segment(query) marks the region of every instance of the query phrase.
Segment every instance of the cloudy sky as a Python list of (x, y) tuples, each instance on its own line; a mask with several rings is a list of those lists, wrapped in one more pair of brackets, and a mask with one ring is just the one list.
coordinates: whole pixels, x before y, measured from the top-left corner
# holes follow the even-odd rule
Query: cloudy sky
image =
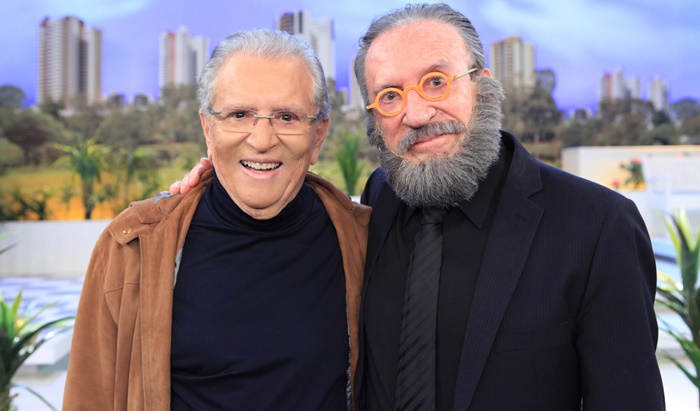
[[(649, 82), (658, 75), (668, 84), (671, 103), (685, 98), (700, 99), (700, 0), (460, 0), (447, 3), (469, 17), (479, 32), (487, 53), (490, 44), (510, 36), (521, 36), (524, 42), (535, 46), (536, 69), (553, 69), (557, 77), (555, 96), (559, 108), (566, 110), (578, 107), (596, 108), (599, 80), (603, 74), (622, 69), (626, 77), (640, 79), (643, 99), (647, 97)], [(57, 18), (72, 15), (103, 31), (103, 93), (123, 93), (129, 101), (139, 91), (158, 96), (158, 51), (160, 34), (186, 25), (192, 35), (209, 37), (211, 48), (227, 35), (238, 30), (256, 27), (273, 28), (275, 19), (286, 11), (307, 10), (316, 18), (332, 18), (335, 25), (337, 78), (339, 86), (348, 85), (350, 57), (356, 52), (357, 40), (374, 17), (404, 5), (405, 1), (383, 0), (290, 0), (286, 1), (250, 0), (0, 0), (0, 85), (9, 84), (19, 87), (28, 95), (28, 105), (35, 101), (37, 78), (38, 25), (44, 17)]]

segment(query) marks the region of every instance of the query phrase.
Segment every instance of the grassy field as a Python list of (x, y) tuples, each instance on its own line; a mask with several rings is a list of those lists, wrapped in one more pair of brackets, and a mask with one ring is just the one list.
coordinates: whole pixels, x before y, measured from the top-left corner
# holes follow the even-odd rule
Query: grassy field
[[(49, 220), (82, 220), (84, 216), (84, 210), (80, 196), (80, 181), (75, 175), (68, 171), (49, 166), (42, 167), (8, 167), (4, 174), (0, 174), (0, 194), (9, 198), (10, 193), (17, 188), (25, 195), (30, 195), (38, 191), (48, 192), (51, 196), (48, 202), (49, 214)], [(558, 167), (560, 162), (561, 143), (556, 141), (536, 145), (529, 143), (524, 144), (531, 153), (539, 157), (543, 161)], [(329, 180), (343, 190), (347, 192), (340, 168), (335, 161), (322, 161), (311, 167), (311, 171)], [(177, 158), (171, 162), (172, 166), (160, 168), (157, 172), (162, 183), (161, 190), (166, 190), (172, 182), (180, 179), (186, 173)], [(92, 219), (111, 219), (122, 209), (121, 200), (111, 203), (100, 203), (93, 212)], [(17, 164), (21, 153), (15, 146), (0, 140), (0, 160), (0, 164)], [(364, 167), (355, 189), (355, 196), (360, 194), (370, 173), (374, 170), (374, 166), (363, 160)], [(72, 191), (73, 195), (68, 203), (60, 199), (69, 186)], [(104, 175), (103, 183), (114, 182), (116, 178), (111, 175)], [(187, 161), (196, 161), (196, 157), (190, 152), (196, 152), (196, 148), (186, 151), (191, 158)]]
[[(0, 193), (9, 199), (10, 193), (18, 187), (23, 195), (27, 196), (40, 191), (48, 192), (51, 196), (48, 201), (49, 219), (54, 220), (83, 220), (85, 211), (80, 196), (80, 181), (75, 175), (68, 171), (49, 166), (42, 167), (22, 167), (9, 169), (4, 175), (0, 175)], [(340, 170), (335, 162), (328, 161), (318, 163), (310, 168), (313, 172), (332, 181), (336, 185), (345, 191), (345, 185)], [(185, 172), (180, 165), (171, 167), (161, 168), (157, 171), (162, 183), (161, 190), (167, 190), (171, 183), (181, 178)], [(111, 219), (116, 215), (115, 204), (101, 203), (93, 210), (92, 219)], [(366, 165), (363, 171), (363, 175), (357, 183), (356, 194), (359, 195), (367, 179), (368, 175), (373, 169)], [(62, 194), (69, 186), (74, 195), (67, 204), (61, 200)], [(102, 183), (114, 182), (116, 178), (112, 175), (103, 175)]]
[[(5, 175), (0, 175), (0, 186), (3, 196), (8, 197), (17, 187), (25, 197), (42, 190), (51, 196), (48, 201), (49, 219), (54, 220), (83, 220), (85, 212), (80, 195), (80, 181), (75, 175), (68, 171), (49, 166), (43, 167), (29, 167), (13, 168), (7, 171)], [(185, 172), (179, 167), (159, 168), (158, 173), (163, 183), (162, 189), (166, 190), (171, 183), (181, 178)], [(93, 210), (92, 219), (111, 219), (116, 213), (115, 204), (101, 203)], [(67, 204), (61, 200), (62, 194), (69, 186), (73, 196)], [(112, 175), (103, 175), (102, 182), (107, 183), (113, 182), (117, 179)]]

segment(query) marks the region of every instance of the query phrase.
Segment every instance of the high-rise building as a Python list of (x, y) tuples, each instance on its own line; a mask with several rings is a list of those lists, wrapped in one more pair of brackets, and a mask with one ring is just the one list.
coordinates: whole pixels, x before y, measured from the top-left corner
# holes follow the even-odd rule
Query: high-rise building
[(38, 86), (37, 99), (38, 105), (50, 101), (59, 103), (67, 110), (73, 109), (82, 104), (91, 105), (101, 104), (102, 98), (102, 32), (94, 28), (86, 27), (84, 22), (75, 17), (70, 16), (59, 19), (44, 18), (39, 27)]
[(599, 95), (601, 101), (606, 100), (612, 101), (617, 100), (631, 99), (642, 100), (640, 79), (634, 78), (627, 78), (625, 77), (622, 69), (617, 69), (614, 74), (604, 73), (600, 81), (600, 86)]
[(534, 54), (534, 46), (524, 43), (520, 37), (514, 36), (498, 42), (492, 43), (490, 47), (490, 69), (494, 78), (498, 80), (503, 84), (506, 91), (513, 92), (517, 94), (526, 94), (532, 91), (536, 84), (536, 80)]
[(165, 86), (170, 85), (179, 86), (196, 84), (200, 74), (208, 59), (209, 39), (201, 36), (192, 37), (187, 27), (183, 26), (176, 33), (168, 32), (161, 34), (160, 45), (160, 57), (159, 86), (161, 89)]
[(600, 84), (599, 95), (601, 101), (606, 100), (614, 101), (629, 98), (630, 94), (631, 94), (628, 89), (628, 83), (625, 79), (622, 69), (617, 69), (614, 74), (604, 73), (601, 79)]
[(662, 81), (660, 77), (656, 76), (651, 82), (649, 88), (649, 100), (653, 105), (655, 110), (660, 111), (668, 111), (669, 107), (668, 96), (668, 88), (666, 83)]
[(328, 18), (313, 19), (309, 11), (300, 11), (295, 13), (293, 12), (284, 13), (281, 17), (276, 20), (276, 29), (298, 36), (306, 40), (312, 47), (322, 65), (326, 78), (336, 79), (335, 66), (335, 45), (333, 20)]
[(626, 98), (641, 100), (642, 96), (641, 95), (641, 89), (640, 80), (637, 78), (625, 78), (625, 84)]

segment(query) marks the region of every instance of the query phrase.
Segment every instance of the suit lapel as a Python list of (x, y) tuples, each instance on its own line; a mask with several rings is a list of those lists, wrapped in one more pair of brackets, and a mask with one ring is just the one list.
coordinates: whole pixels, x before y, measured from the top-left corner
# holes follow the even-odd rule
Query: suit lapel
[[(372, 274), (374, 266), (401, 204), (393, 191), (386, 182), (383, 171), (379, 168), (368, 182), (363, 197), (367, 194), (366, 203), (373, 207), (369, 224), (367, 251), (362, 296), (366, 294), (368, 284)], [(365, 344), (364, 337), (364, 297), (360, 304), (361, 308), (359, 334), (360, 342), (360, 352), (355, 379), (355, 386), (356, 400), (361, 401), (362, 382), (364, 378), (364, 351)]]
[(501, 322), (518, 282), (527, 260), (543, 211), (541, 207), (528, 199), (529, 195), (539, 190), (541, 186), (538, 165), (517, 141), (509, 142), (509, 136), (504, 136), (504, 142), (508, 145), (515, 144), (513, 159), (501, 194), (492, 229), (483, 258), (465, 334), (460, 360), (453, 410), (467, 410), (473, 398)]

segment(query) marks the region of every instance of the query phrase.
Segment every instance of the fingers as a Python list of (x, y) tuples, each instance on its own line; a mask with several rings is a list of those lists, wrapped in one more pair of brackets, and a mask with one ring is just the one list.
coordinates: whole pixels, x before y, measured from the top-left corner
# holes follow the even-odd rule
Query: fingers
[(170, 185), (169, 190), (170, 194), (175, 195), (180, 193), (180, 187), (181, 181), (176, 181)]
[(200, 164), (204, 167), (202, 171), (202, 172), (209, 169), (213, 169), (213, 163), (210, 159), (206, 157), (202, 157), (201, 159), (200, 157)]
[(189, 188), (196, 186), (199, 182), (202, 175), (203, 175), (205, 170), (201, 164), (197, 164), (183, 177), (182, 184), (183, 186), (187, 186)]
[(199, 183), (202, 176), (206, 171), (213, 168), (213, 163), (208, 158), (204, 157), (200, 159), (200, 163), (196, 164), (189, 172), (185, 174), (181, 180), (173, 183), (169, 188), (169, 192), (174, 195), (179, 194), (186, 194), (188, 191)]

